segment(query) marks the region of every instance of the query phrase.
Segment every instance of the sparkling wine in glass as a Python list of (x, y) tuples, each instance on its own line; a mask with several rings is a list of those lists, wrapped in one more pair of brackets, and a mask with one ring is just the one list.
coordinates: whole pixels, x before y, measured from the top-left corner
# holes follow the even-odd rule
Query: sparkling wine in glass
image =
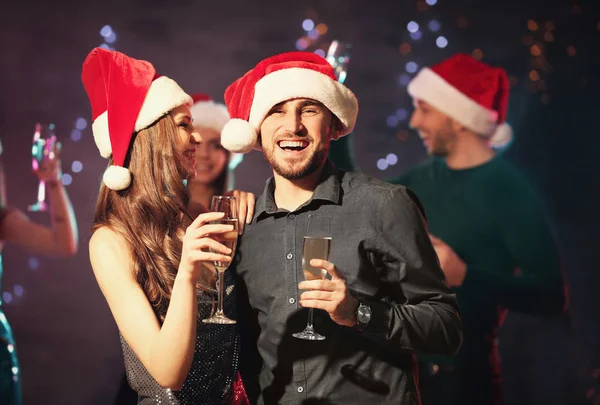
[[(308, 219), (306, 235), (304, 236), (304, 240), (302, 262), (302, 267), (305, 280), (309, 281), (314, 280), (323, 279), (327, 276), (327, 272), (323, 269), (310, 265), (310, 260), (315, 259), (328, 260), (332, 241), (330, 226), (330, 218), (326, 217), (309, 216)], [(313, 322), (314, 308), (309, 308), (308, 320), (305, 328), (302, 332), (294, 333), (294, 337), (305, 340), (325, 340), (325, 336), (321, 335), (314, 330)]]
[[(60, 145), (54, 133), (54, 124), (44, 125), (45, 124), (36, 123), (35, 130), (33, 137), (31, 155), (32, 153), (32, 167), (34, 171), (37, 171), (43, 163), (49, 160), (56, 159)], [(38, 187), (37, 200), (35, 203), (28, 206), (28, 211), (34, 212), (46, 211), (48, 207), (45, 201), (46, 197), (46, 189), (44, 180), (40, 180)]]
[[(212, 236), (215, 240), (231, 249), (230, 257), (234, 258), (238, 237), (238, 220), (236, 199), (232, 196), (213, 196), (211, 206), (211, 211), (216, 212), (225, 212), (224, 218), (211, 222), (214, 224), (222, 224), (233, 225), (234, 229), (228, 232)], [(207, 319), (203, 319), (203, 323), (226, 324), (234, 324), (237, 322), (224, 315), (223, 306), (224, 280), (224, 273), (231, 263), (227, 261), (215, 261), (214, 265), (217, 270), (218, 276), (217, 284), (218, 298), (217, 309), (214, 315)], [(220, 253), (215, 251), (211, 249), (212, 253)]]

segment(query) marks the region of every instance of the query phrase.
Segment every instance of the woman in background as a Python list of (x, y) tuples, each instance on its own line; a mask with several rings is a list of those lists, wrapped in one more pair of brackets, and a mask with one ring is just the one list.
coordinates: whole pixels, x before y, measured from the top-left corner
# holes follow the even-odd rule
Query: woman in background
[[(0, 143), (0, 253), (5, 242), (12, 243), (36, 254), (54, 257), (65, 257), (72, 256), (77, 252), (78, 246), (77, 226), (73, 210), (66, 191), (61, 181), (61, 163), (56, 150), (53, 158), (45, 161), (34, 172), (40, 180), (45, 181), (49, 202), (50, 213), (52, 224), (50, 228), (31, 221), (23, 211), (7, 206), (5, 183), (5, 174), (2, 163), (2, 147)], [(20, 371), (12, 332), (2, 308), (0, 295), (0, 405), (20, 405), (22, 401)], [(0, 255), (0, 292), (3, 269)]]

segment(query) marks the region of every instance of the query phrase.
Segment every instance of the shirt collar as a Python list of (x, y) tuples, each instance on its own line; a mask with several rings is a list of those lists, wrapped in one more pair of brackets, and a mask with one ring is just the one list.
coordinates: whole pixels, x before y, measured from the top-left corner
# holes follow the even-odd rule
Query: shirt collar
[[(328, 159), (322, 171), (319, 182), (310, 200), (303, 204), (299, 209), (308, 205), (314, 201), (328, 201), (335, 204), (341, 204), (341, 185), (340, 176), (342, 172), (336, 168)], [(273, 215), (279, 212), (288, 212), (283, 210), (278, 209), (274, 198), (275, 182), (272, 176), (266, 184), (263, 192), (257, 200), (254, 218), (257, 220), (264, 216)]]

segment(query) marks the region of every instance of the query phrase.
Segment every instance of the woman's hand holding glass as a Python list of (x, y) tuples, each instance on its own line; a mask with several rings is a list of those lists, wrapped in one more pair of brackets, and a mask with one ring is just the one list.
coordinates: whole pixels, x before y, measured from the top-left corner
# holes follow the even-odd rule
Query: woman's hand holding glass
[(224, 194), (226, 196), (233, 196), (238, 203), (238, 214), (239, 222), (238, 220), (239, 234), (241, 235), (243, 232), (245, 224), (250, 224), (253, 218), (255, 206), (255, 195), (252, 193), (246, 192), (239, 190), (231, 190)]
[[(210, 268), (214, 268), (213, 263), (218, 261), (231, 262), (231, 249), (216, 241), (213, 236), (219, 235), (230, 232), (234, 229), (233, 225), (221, 224), (211, 224), (210, 222), (219, 220), (224, 217), (224, 212), (208, 212), (198, 216), (186, 230), (183, 240), (183, 246), (179, 268), (179, 272), (183, 272), (191, 276), (196, 280), (204, 276), (202, 272)], [(202, 264), (208, 264), (208, 266)]]

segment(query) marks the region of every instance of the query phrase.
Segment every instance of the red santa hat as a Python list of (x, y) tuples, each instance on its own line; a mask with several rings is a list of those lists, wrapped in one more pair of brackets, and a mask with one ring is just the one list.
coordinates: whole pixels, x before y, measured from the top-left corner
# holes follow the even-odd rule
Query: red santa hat
[(167, 77), (157, 75), (153, 65), (146, 61), (134, 59), (120, 52), (95, 47), (89, 54), (83, 63), (82, 80), (92, 108), (92, 130), (95, 141), (101, 155), (106, 158), (113, 157), (113, 164), (104, 172), (103, 181), (106, 186), (114, 190), (124, 190), (131, 184), (131, 174), (124, 164), (133, 134), (151, 125), (171, 110), (184, 104), (191, 105), (192, 98), (184, 92), (176, 82)]
[(223, 128), (230, 118), (226, 106), (220, 103), (216, 103), (209, 95), (202, 93), (197, 93), (192, 95), (193, 104), (190, 109), (194, 122), (194, 126), (209, 128), (214, 130), (220, 134), (222, 132)]
[(506, 122), (509, 92), (509, 81), (505, 70), (498, 67), (493, 67), (481, 62), (466, 54), (457, 54), (430, 68), (423, 68), (408, 85), (408, 93), (416, 100), (423, 100), (476, 133), (489, 139), (490, 143), (493, 147), (502, 147), (508, 144), (512, 138), (512, 129)]
[(338, 118), (342, 125), (341, 136), (349, 134), (354, 128), (358, 112), (358, 103), (353, 93), (337, 80), (332, 67), (325, 59), (311, 52), (289, 52), (270, 57), (258, 63), (255, 67), (229, 86), (225, 92), (225, 101), (232, 119), (225, 125), (221, 134), (222, 145), (231, 152), (246, 153), (256, 147), (261, 124), (271, 108), (278, 103), (295, 98), (308, 98), (320, 102)]

